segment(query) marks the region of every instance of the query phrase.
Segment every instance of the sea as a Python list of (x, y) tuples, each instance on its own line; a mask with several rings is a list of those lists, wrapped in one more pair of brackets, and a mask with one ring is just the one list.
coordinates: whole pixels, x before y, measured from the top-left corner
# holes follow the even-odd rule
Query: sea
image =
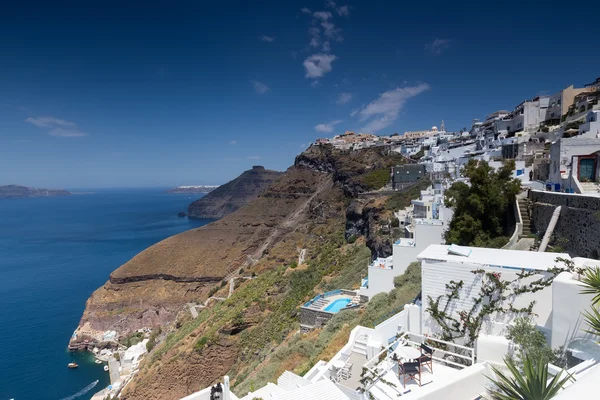
[[(93, 356), (85, 353), (71, 353), (67, 351), (68, 341), (77, 326), (89, 295), (107, 281), (110, 273), (138, 253), (153, 244), (172, 235), (207, 224), (211, 220), (191, 220), (177, 217), (178, 212), (187, 210), (187, 205), (203, 195), (177, 194), (166, 194), (162, 188), (150, 189), (67, 189), (77, 194), (66, 197), (11, 199), (0, 199), (0, 400), (88, 400), (96, 392), (109, 385), (109, 375), (103, 369), (104, 364), (95, 364)], [(67, 369), (68, 362), (77, 362), (79, 369)]]

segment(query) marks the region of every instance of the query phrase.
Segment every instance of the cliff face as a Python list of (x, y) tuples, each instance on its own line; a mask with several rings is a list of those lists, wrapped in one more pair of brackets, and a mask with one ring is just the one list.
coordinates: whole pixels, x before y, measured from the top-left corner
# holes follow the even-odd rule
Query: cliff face
[(239, 176), (233, 180), (217, 188), (204, 197), (191, 203), (188, 208), (188, 216), (194, 218), (201, 218), (218, 219), (230, 214), (258, 198), (259, 194), (265, 190), (272, 183), (281, 176), (281, 172), (267, 170), (261, 166), (256, 166), (249, 170), (244, 172)]
[(7, 198), (17, 198), (38, 197), (61, 196), (68, 196), (72, 194), (66, 190), (60, 189), (48, 189), (32, 188), (23, 186), (15, 185), (7, 185), (3, 186), (0, 186), (0, 199)]
[[(362, 252), (359, 261), (352, 261), (352, 281), (358, 283), (366, 270), (368, 255), (361, 238), (355, 245), (346, 245), (347, 209), (357, 194), (371, 187), (364, 178), (377, 168), (386, 168), (398, 160), (381, 149), (371, 149), (350, 153), (320, 146), (311, 148), (297, 158), (295, 164), (282, 174), (251, 203), (213, 223), (169, 238), (147, 249), (113, 272), (105, 285), (95, 291), (88, 301), (80, 323), (80, 332), (88, 335), (114, 329), (122, 336), (139, 328), (162, 326), (163, 340), (141, 365), (140, 372), (122, 395), (122, 399), (178, 399), (212, 383), (226, 373), (235, 378), (237, 384), (248, 382), (253, 375), (253, 366), (264, 361), (267, 354), (291, 333), (298, 329), (297, 308), (312, 296), (318, 285), (328, 285), (348, 264), (347, 259), (360, 248)], [(375, 214), (382, 209), (383, 197), (367, 207), (363, 205), (350, 212), (355, 235), (368, 235), (374, 243), (386, 216)], [(212, 301), (193, 320), (186, 304), (203, 302), (211, 295), (225, 299)], [(236, 283), (233, 295), (227, 300), (231, 278)], [(305, 261), (299, 265), (299, 253), (306, 254)]]

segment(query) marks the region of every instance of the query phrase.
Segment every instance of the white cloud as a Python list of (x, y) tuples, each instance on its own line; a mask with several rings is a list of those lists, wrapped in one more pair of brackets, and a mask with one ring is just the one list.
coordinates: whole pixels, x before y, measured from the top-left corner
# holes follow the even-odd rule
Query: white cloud
[(254, 160), (258, 160), (262, 157), (255, 155), (251, 155), (253, 156), (247, 156), (247, 159)]
[(322, 50), (323, 51), (327, 53), (331, 51), (330, 41), (326, 41), (323, 43)]
[(361, 130), (365, 132), (376, 132), (392, 124), (397, 118), (401, 110), (404, 106), (407, 100), (421, 93), (430, 89), (429, 84), (423, 83), (418, 85), (390, 90), (383, 93), (375, 100), (359, 111), (360, 121), (365, 121), (370, 120)]
[(436, 54), (440, 54), (445, 50), (450, 47), (451, 43), (451, 39), (440, 39), (436, 38), (434, 41), (425, 45), (425, 48), (430, 50), (432, 53)]
[(29, 117), (24, 121), (40, 128), (45, 128), (49, 129), (48, 134), (52, 136), (69, 137), (79, 137), (86, 136), (87, 134), (78, 129), (76, 124), (73, 122), (49, 116), (45, 116), (41, 117)]
[(320, 124), (319, 124), (315, 126), (315, 130), (318, 132), (327, 133), (329, 133), (333, 131), (335, 126), (336, 125), (344, 121), (340, 120), (335, 120), (328, 123)]
[(67, 137), (79, 137), (86, 136), (87, 134), (78, 130), (74, 129), (68, 129), (62, 128), (58, 127), (60, 128), (55, 128), (49, 131), (50, 136)]
[(313, 17), (322, 21), (326, 21), (330, 18), (332, 17), (332, 13), (328, 11), (319, 11), (314, 13), (313, 12)]
[(317, 27), (314, 26), (310, 27), (308, 31), (311, 38), (309, 45), (312, 47), (317, 47), (319, 46), (321, 41), (320, 36), (320, 29)]
[(231, 145), (236, 145), (237, 143), (237, 141), (236, 140), (232, 140), (228, 143)]
[(348, 92), (344, 93), (340, 93), (336, 101), (337, 104), (345, 104), (351, 101), (353, 96), (352, 93), (346, 93)]
[(334, 9), (337, 13), (338, 15), (346, 17), (350, 15), (349, 5), (345, 5), (338, 7), (336, 2), (332, 0), (328, 0), (327, 2), (326, 0), (326, 6), (329, 8)]
[(304, 60), (303, 64), (305, 68), (306, 72), (305, 78), (319, 78), (324, 76), (324, 75), (332, 70), (332, 62), (338, 58), (334, 55), (326, 54), (313, 54)]
[(332, 23), (328, 21), (323, 21), (321, 24), (324, 30), (324, 35), (328, 38), (338, 41), (343, 41), (342, 33), (342, 29), (340, 28), (336, 28), (335, 24)]
[(307, 14), (311, 14), (311, 10), (305, 7), (304, 6), (301, 10), (302, 13)]
[(29, 117), (24, 121), (34, 125), (38, 127), (50, 128), (58, 126), (65, 127), (75, 127), (76, 125), (74, 122), (67, 121), (53, 117), (48, 116), (46, 117)]
[(257, 94), (263, 94), (269, 91), (269, 87), (265, 84), (261, 82), (254, 80), (253, 79), (252, 83)]
[(276, 39), (274, 37), (270, 37), (265, 35), (263, 35), (260, 37), (260, 41), (261, 40), (265, 42), (272, 42)]
[(338, 15), (346, 17), (348, 17), (350, 14), (349, 6), (347, 5), (345, 5), (340, 7), (336, 10), (338, 14)]

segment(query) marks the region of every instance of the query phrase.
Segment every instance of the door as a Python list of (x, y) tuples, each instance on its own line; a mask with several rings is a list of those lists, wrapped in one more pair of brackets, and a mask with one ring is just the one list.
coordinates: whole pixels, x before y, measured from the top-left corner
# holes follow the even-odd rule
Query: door
[(595, 160), (590, 158), (585, 159), (581, 159), (579, 165), (579, 178), (578, 178), (580, 182), (595, 182)]

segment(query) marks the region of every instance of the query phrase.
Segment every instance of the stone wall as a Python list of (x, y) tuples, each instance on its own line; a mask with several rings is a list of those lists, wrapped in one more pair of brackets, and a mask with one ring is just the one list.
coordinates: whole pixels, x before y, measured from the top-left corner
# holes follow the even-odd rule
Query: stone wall
[(560, 216), (554, 231), (555, 236), (559, 244), (573, 257), (577, 256), (598, 259), (600, 251), (600, 197), (584, 196), (580, 195), (538, 191), (531, 190), (528, 196), (531, 201), (531, 219), (534, 230), (541, 239), (545, 233), (556, 206), (562, 206)]

